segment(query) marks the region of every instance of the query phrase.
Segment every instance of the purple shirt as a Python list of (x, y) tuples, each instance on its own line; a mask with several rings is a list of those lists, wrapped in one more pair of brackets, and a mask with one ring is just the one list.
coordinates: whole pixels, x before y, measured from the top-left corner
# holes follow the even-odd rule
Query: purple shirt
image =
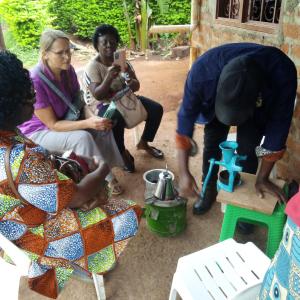
[[(45, 108), (50, 107), (52, 108), (58, 120), (63, 118), (63, 117), (69, 108), (68, 107), (59, 96), (57, 96), (55, 92), (40, 78), (38, 74), (38, 70), (41, 69), (46, 76), (66, 97), (71, 103), (79, 90), (79, 85), (75, 71), (72, 66), (66, 71), (62, 71), (61, 76), (61, 81), (57, 81), (52, 73), (49, 68), (40, 63), (30, 71), (30, 75), (33, 82), (34, 87), (36, 94), (36, 102), (34, 105), (34, 109), (37, 110)], [(33, 133), (41, 130), (48, 129), (46, 125), (34, 114), (33, 114), (32, 118), (28, 121), (19, 126), (19, 128), (24, 135), (29, 136)]]

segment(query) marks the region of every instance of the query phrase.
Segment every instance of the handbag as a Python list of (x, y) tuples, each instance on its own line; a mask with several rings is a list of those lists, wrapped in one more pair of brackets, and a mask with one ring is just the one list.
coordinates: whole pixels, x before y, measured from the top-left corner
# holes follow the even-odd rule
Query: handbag
[(75, 183), (79, 183), (84, 176), (89, 173), (89, 168), (87, 163), (81, 158), (77, 156), (74, 152), (70, 151), (66, 151), (62, 156), (51, 154), (50, 153), (49, 158), (53, 164), (54, 168), (68, 177), (72, 179)]
[(118, 111), (119, 111), (123, 118), (126, 124), (126, 128), (130, 129), (134, 127), (147, 119), (147, 112), (144, 107), (140, 100), (132, 91), (127, 85), (126, 87), (115, 94), (111, 99), (111, 100), (115, 105)]
[(40, 69), (38, 72), (39, 77), (47, 84), (50, 89), (58, 95), (69, 108), (64, 117), (65, 120), (75, 121), (78, 120), (82, 116), (85, 104), (84, 98), (83, 97), (83, 93), (81, 90), (77, 93), (73, 102), (70, 101), (45, 75)]

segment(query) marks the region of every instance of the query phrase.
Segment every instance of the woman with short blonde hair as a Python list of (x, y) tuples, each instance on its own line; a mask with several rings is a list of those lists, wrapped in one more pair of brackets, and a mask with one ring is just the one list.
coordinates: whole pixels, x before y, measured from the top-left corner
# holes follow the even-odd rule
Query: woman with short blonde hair
[[(40, 62), (30, 71), (36, 94), (36, 100), (34, 114), (31, 119), (20, 126), (20, 130), (28, 137), (50, 151), (61, 153), (70, 150), (81, 156), (91, 157), (96, 156), (100, 160), (107, 162), (110, 167), (123, 166), (123, 160), (117, 147), (111, 130), (112, 124), (109, 119), (92, 116), (86, 119), (70, 120), (64, 119), (70, 108), (63, 98), (66, 98), (68, 102), (73, 104), (80, 91), (78, 80), (74, 69), (71, 64), (71, 46), (69, 38), (64, 32), (52, 29), (48, 29), (42, 33), (40, 41)], [(111, 172), (107, 179), (109, 181), (112, 194), (119, 194), (123, 191)], [(60, 92), (61, 96), (50, 86), (51, 84)]]

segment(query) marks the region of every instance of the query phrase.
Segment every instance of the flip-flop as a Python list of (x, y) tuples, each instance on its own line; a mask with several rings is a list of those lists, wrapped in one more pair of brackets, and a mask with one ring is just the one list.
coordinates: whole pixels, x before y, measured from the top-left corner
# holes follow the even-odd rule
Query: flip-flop
[(152, 146), (150, 146), (146, 149), (144, 149), (147, 153), (154, 157), (158, 159), (160, 159), (164, 158), (164, 153), (160, 150)]

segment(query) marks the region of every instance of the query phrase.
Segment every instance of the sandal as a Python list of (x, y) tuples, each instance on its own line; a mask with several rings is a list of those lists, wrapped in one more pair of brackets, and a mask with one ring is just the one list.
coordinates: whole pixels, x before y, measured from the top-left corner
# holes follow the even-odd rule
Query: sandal
[(111, 182), (108, 183), (108, 187), (110, 192), (110, 194), (115, 196), (119, 195), (123, 193), (123, 189), (117, 180), (117, 179), (114, 178)]
[(164, 157), (164, 153), (160, 150), (152, 146), (149, 146), (145, 149), (144, 149), (146, 152), (155, 158), (159, 159), (163, 159)]

